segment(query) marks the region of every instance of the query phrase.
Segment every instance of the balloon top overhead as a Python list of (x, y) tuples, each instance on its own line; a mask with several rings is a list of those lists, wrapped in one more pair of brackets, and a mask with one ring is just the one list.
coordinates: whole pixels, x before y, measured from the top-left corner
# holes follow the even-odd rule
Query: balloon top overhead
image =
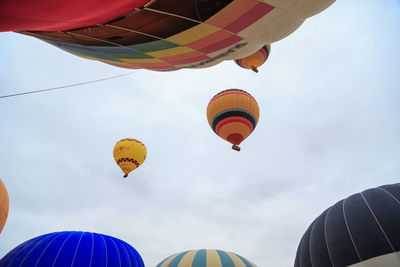
[(57, 6), (52, 6), (54, 1), (44, 0), (33, 3), (11, 0), (5, 0), (0, 3), (0, 9), (3, 14), (0, 18), (0, 31), (16, 31), (39, 38), (68, 52), (84, 58), (101, 61), (115, 66), (134, 69), (145, 69), (162, 71), (186, 68), (199, 68), (212, 66), (226, 60), (232, 60), (248, 56), (267, 44), (278, 41), (294, 31), (308, 18), (330, 6), (335, 0), (321, 0), (317, 1), (307, 0), (210, 0), (198, 1), (164, 0), (146, 1), (135, 0), (100, 1), (89, 0), (83, 5), (81, 1), (57, 0)]

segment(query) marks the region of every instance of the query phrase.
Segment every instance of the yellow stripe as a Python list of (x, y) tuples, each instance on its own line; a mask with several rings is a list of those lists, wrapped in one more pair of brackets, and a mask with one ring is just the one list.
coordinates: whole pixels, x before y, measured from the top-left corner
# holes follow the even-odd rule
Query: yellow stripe
[(198, 251), (199, 250), (193, 250), (185, 254), (182, 258), (177, 267), (187, 267), (192, 265), (193, 261), (194, 258)]
[(243, 262), (240, 258), (233, 254), (229, 252), (224, 251), (226, 252), (225, 253), (229, 255), (231, 259), (234, 263), (234, 266), (237, 267), (246, 267), (245, 263), (243, 263)]
[(156, 58), (160, 58), (165, 57), (178, 55), (194, 51), (193, 49), (186, 47), (175, 47), (177, 48), (173, 48), (151, 52), (146, 53), (151, 56)]
[(230, 122), (232, 123), (228, 123), (221, 127), (219, 131), (219, 136), (228, 142), (227, 137), (231, 134), (237, 133), (242, 135), (245, 140), (250, 134), (251, 133), (249, 127), (246, 125), (242, 123), (238, 122)]
[(211, 125), (212, 119), (219, 113), (227, 109), (238, 108), (248, 111), (253, 114), (255, 118), (257, 124), (259, 117), (259, 108), (257, 103), (252, 99), (246, 96), (238, 94), (230, 94), (218, 98), (211, 103), (208, 107), (207, 112), (207, 117), (210, 125)]
[(220, 30), (220, 29), (214, 26), (209, 25), (205, 24), (200, 24), (198, 25), (166, 39), (168, 41), (179, 44), (184, 45), (200, 39), (207, 36), (212, 34)]
[(172, 260), (177, 257), (180, 253), (178, 253), (176, 254), (171, 256), (161, 265), (158, 267), (167, 267)]
[(222, 263), (221, 262), (218, 254), (215, 250), (207, 249), (207, 262), (206, 266), (218, 267), (222, 267)]

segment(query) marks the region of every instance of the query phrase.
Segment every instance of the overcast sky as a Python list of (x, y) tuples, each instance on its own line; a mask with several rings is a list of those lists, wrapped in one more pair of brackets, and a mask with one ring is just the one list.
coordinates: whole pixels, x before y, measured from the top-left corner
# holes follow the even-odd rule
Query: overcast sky
[[(123, 239), (138, 250), (147, 266), (154, 266), (169, 255), (190, 249), (215, 248), (238, 253), (261, 267), (268, 266), (281, 267), (292, 266), (299, 241), (309, 224), (324, 210), (344, 197), (368, 188), (398, 182), (400, 175), (400, 87), (400, 2), (396, 0), (339, 0), (323, 12), (309, 19), (295, 33), (273, 45), (270, 57), (258, 74), (240, 69), (231, 61), (203, 70), (185, 70), (163, 73), (141, 70), (131, 75), (103, 82), (51, 92), (0, 99), (0, 176), (8, 190), (10, 198), (9, 218), (0, 238), (0, 258), (20, 243), (39, 235), (61, 230), (79, 230), (103, 233)], [(79, 58), (33, 38), (13, 33), (0, 33), (0, 95), (40, 89), (88, 81), (125, 73), (131, 71)], [(218, 91), (236, 87), (248, 91), (257, 99), (261, 113), (259, 123), (253, 133), (241, 146), (242, 152), (233, 151), (228, 143), (216, 136), (207, 124), (206, 107), (209, 101)], [(127, 137), (136, 138), (147, 144), (148, 156), (144, 164), (124, 179), (112, 156), (113, 145), (119, 140)]]

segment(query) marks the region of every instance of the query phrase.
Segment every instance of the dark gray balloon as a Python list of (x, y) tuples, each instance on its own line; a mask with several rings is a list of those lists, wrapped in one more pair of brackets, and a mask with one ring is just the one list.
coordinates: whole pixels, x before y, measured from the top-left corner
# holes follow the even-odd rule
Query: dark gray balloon
[(375, 267), (379, 266), (390, 267), (400, 267), (400, 261), (400, 246), (400, 184), (392, 184), (366, 190), (360, 193), (355, 194), (337, 203), (326, 210), (312, 222), (300, 241), (294, 265), (296, 267)]

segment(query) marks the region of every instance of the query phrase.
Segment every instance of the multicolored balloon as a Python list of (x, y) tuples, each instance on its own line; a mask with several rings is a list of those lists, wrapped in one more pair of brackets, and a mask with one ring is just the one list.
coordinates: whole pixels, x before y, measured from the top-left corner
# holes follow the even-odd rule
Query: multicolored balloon
[(4, 227), (7, 220), (9, 208), (9, 198), (8, 193), (4, 184), (2, 180), (0, 178), (0, 233), (1, 233)]
[(287, 0), (283, 1), (271, 0), (211, 0), (193, 1), (171, 0), (89, 0), (81, 1), (59, 0), (55, 2), (51, 0), (26, 1), (2, 0), (0, 4), (0, 31), (15, 31), (38, 38), (70, 53), (87, 59), (96, 60), (119, 67), (134, 69), (145, 69), (162, 71), (186, 68), (200, 68), (213, 66), (225, 60), (233, 60), (245, 57), (255, 52), (264, 45), (279, 41), (293, 32), (308, 18), (329, 7), (335, 0)]
[(29, 240), (16, 247), (0, 260), (0, 266), (15, 267), (63, 267), (67, 266), (72, 267), (109, 267), (113, 266), (126, 267), (144, 267), (143, 260), (137, 251), (129, 244), (117, 238), (101, 234), (86, 232), (66, 231), (46, 234)]
[(142, 165), (146, 158), (147, 154), (147, 150), (144, 144), (140, 141), (136, 139), (130, 138), (126, 138), (117, 142), (114, 147), (113, 152), (114, 160), (125, 174), (124, 177), (125, 179), (128, 175), (128, 174), (137, 168)]
[(312, 223), (303, 236), (298, 248), (294, 266), (299, 267), (365, 267), (400, 267), (400, 183), (387, 185), (366, 190), (360, 193), (355, 194), (337, 203), (326, 210)]
[(258, 51), (246, 57), (235, 60), (235, 63), (239, 66), (246, 69), (250, 69), (257, 73), (258, 71), (258, 67), (262, 66), (268, 58), (271, 50), (271, 45), (268, 44), (259, 49)]
[(254, 131), (259, 119), (259, 107), (256, 100), (248, 93), (239, 89), (229, 89), (221, 92), (214, 96), (210, 101), (207, 108), (207, 118), (210, 126), (217, 135), (223, 139), (231, 143), (234, 150), (240, 151), (239, 145)]
[(243, 257), (234, 253), (220, 250), (210, 249), (202, 249), (198, 250), (192, 250), (180, 253), (175, 254), (167, 258), (158, 264), (156, 267), (169, 267), (178, 266), (187, 267), (191, 266), (202, 267), (256, 267), (256, 265)]

